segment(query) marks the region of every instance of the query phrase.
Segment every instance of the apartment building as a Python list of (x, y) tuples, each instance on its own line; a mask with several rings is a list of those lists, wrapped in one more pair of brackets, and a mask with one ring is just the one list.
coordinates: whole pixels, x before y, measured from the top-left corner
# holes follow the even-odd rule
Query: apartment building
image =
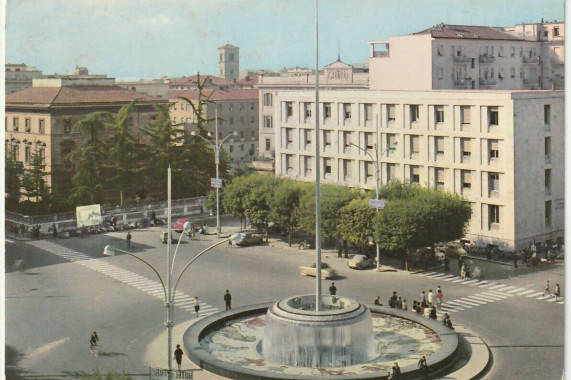
[(42, 78), (42, 71), (35, 68), (22, 63), (23, 64), (15, 64), (5, 63), (5, 94), (7, 94), (24, 89), (25, 88), (32, 87), (32, 83), (33, 79)]
[(499, 28), (483, 26), (449, 25), (442, 23), (425, 30), (410, 35), (390, 37), (388, 41), (369, 41), (371, 51), (369, 62), (370, 71), (375, 73), (370, 82), (370, 90), (406, 90), (465, 89), (519, 89), (523, 90), (546, 89), (564, 89), (564, 23), (549, 23), (523, 24), (508, 28)]
[[(466, 238), (479, 245), (494, 244), (504, 248), (523, 248), (533, 241), (554, 241), (563, 237), (564, 223), (564, 93), (560, 91), (425, 91), (321, 90), (320, 95), (320, 131), (321, 173), (323, 182), (375, 190), (375, 161), (379, 162), (379, 177), (381, 185), (393, 180), (417, 183), (458, 194), (471, 203), (473, 213)], [(312, 91), (279, 90), (273, 100), (275, 105), (276, 160), (275, 175), (306, 181), (315, 181), (315, 126), (309, 111), (316, 105)], [(387, 148), (396, 145), (395, 151)]]
[[(237, 136), (229, 138), (223, 145), (235, 165), (248, 165), (255, 157), (258, 147), (259, 116), (258, 95), (258, 89), (230, 89), (226, 90), (208, 89), (203, 92), (212, 103), (207, 104), (204, 110), (206, 119), (209, 121), (204, 128), (214, 135), (216, 130), (215, 120), (216, 116), (216, 110), (218, 110), (218, 137), (220, 141), (235, 131)], [(199, 93), (197, 89), (193, 90), (174, 90), (169, 93), (170, 102), (174, 103), (171, 109), (171, 119), (174, 124), (182, 123), (186, 131), (195, 130), (196, 116), (189, 101), (197, 105)]]
[(42, 79), (34, 79), (32, 87), (6, 95), (5, 102), (5, 137), (6, 151), (11, 153), (10, 159), (17, 161), (24, 167), (29, 167), (31, 154), (37, 148), (46, 165), (46, 170), (52, 174), (46, 179), (55, 197), (64, 197), (69, 194), (71, 179), (74, 173), (74, 164), (69, 158), (69, 154), (82, 144), (80, 133), (72, 132), (72, 126), (92, 112), (102, 111), (116, 113), (122, 107), (137, 99), (138, 101), (134, 115), (134, 133), (138, 140), (144, 141), (144, 137), (139, 131), (139, 127), (148, 124), (157, 114), (155, 104), (166, 103), (167, 99), (160, 99), (116, 86), (114, 79), (103, 76), (81, 75), (73, 75)]

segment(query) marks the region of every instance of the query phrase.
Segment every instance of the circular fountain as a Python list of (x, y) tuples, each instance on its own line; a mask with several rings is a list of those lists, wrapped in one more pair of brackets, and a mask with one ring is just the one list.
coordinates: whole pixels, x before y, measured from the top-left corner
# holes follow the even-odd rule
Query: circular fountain
[(269, 361), (297, 367), (338, 367), (366, 363), (375, 356), (373, 341), (373, 328), (369, 308), (355, 301), (345, 297), (325, 296), (321, 298), (322, 302), (319, 313), (316, 311), (315, 296), (306, 295), (289, 298), (278, 302), (268, 309), (265, 322), (262, 350), (264, 358)]

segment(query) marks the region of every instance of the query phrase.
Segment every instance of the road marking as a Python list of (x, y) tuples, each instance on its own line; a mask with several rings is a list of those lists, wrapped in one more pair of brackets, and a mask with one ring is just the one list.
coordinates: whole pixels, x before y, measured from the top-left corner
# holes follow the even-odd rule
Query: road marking
[(504, 298), (507, 297), (512, 297), (514, 296), (513, 294), (498, 292), (500, 291), (497, 291), (491, 290), (487, 292), (487, 293), (500, 296)]
[(487, 297), (486, 295), (479, 294), (477, 295), (472, 295), (471, 297), (475, 299), (491, 302), (494, 302), (500, 300), (496, 298)]
[(484, 292), (486, 293), (481, 293), (482, 295), (490, 298), (499, 299), (503, 299), (508, 297), (508, 296), (504, 294), (500, 294), (489, 292)]
[(449, 301), (447, 302), (450, 303), (453, 305), (457, 305), (461, 307), (470, 308), (471, 308), (475, 306), (480, 306), (478, 305), (471, 304), (471, 303), (456, 299), (457, 300)]
[(453, 301), (449, 301), (442, 307), (448, 308), (452, 308), (452, 309), (457, 311), (460, 310), (466, 310), (461, 307), (450, 303)]
[(497, 286), (493, 286), (488, 289), (494, 290), (495, 289), (500, 289), (505, 288), (508, 286), (506, 285), (495, 285)]
[[(555, 296), (550, 295), (544, 296), (546, 295), (541, 295), (543, 296), (536, 298), (539, 300), (544, 300)], [(544, 294), (543, 292), (542, 294)]]
[(68, 341), (71, 338), (67, 337), (55, 341), (34, 349), (30, 349), (26, 351), (26, 362), (27, 364), (34, 361), (39, 355), (46, 353), (54, 349)]
[(478, 283), (474, 283), (469, 285), (472, 286), (476, 286), (483, 287), (481, 286), (488, 283), (488, 281), (487, 281), (481, 281)]
[(6, 238), (5, 237), (5, 242), (8, 243), (12, 244), (16, 242), (10, 239)]
[(534, 292), (534, 290), (529, 290), (522, 292), (516, 294), (520, 296), (523, 295), (528, 294)]
[(539, 295), (541, 295), (545, 293), (543, 292), (538, 292), (528, 295), (527, 296), (528, 298), (535, 297)]
[(484, 285), (478, 286), (481, 288), (488, 288), (495, 285), (498, 285), (498, 283), (494, 282), (489, 283)]
[(477, 283), (480, 281), (477, 279), (469, 281), (468, 281), (463, 284), (472, 284), (477, 285), (473, 283)]
[(447, 281), (451, 281), (456, 279), (460, 279), (459, 278), (458, 276), (453, 276), (451, 277), (443, 280)]
[(481, 305), (484, 305), (488, 303), (488, 302), (480, 300), (474, 299), (476, 298), (468, 297), (464, 297), (461, 299), (465, 300), (469, 300), (471, 302), (477, 303)]
[(426, 273), (420, 273), (419, 276), (427, 276), (438, 273), (439, 272), (430, 272)]
[(520, 291), (525, 290), (525, 288), (515, 288), (517, 289), (513, 289), (507, 292), (510, 294)]
[[(87, 268), (98, 272), (144, 292), (149, 295), (164, 301), (164, 290), (161, 283), (129, 271), (62, 246), (49, 241), (31, 241), (27, 243), (50, 253), (81, 265)], [(201, 309), (199, 315), (205, 316), (219, 312), (217, 308), (200, 301), (199, 304)], [(181, 309), (194, 312), (194, 303), (191, 305), (183, 305)], [(181, 292), (177, 291), (175, 296), (186, 298), (192, 298)]]

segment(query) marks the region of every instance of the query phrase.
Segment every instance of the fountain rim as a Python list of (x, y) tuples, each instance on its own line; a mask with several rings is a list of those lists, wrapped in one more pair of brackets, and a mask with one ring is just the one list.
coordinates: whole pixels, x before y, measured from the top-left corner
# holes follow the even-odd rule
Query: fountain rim
[[(256, 371), (217, 359), (201, 347), (200, 342), (210, 331), (222, 325), (227, 321), (250, 316), (263, 315), (277, 302), (269, 302), (246, 306), (213, 314), (198, 321), (186, 330), (183, 337), (187, 355), (191, 361), (203, 369), (218, 375), (239, 380), (260, 379), (285, 379), (314, 380), (321, 377), (302, 375), (291, 376), (273, 372)], [(412, 321), (421, 325), (435, 332), (442, 341), (442, 349), (428, 356), (427, 360), (429, 364), (429, 373), (434, 373), (447, 367), (454, 361), (458, 347), (458, 337), (456, 333), (435, 320), (426, 318), (410, 311), (404, 311), (383, 306), (366, 305), (372, 313), (384, 314)], [(351, 375), (351, 374), (335, 376), (335, 380), (364, 379), (379, 379), (388, 378), (378, 373)], [(414, 364), (401, 368), (403, 375), (410, 373), (413, 378), (420, 375), (418, 367)]]

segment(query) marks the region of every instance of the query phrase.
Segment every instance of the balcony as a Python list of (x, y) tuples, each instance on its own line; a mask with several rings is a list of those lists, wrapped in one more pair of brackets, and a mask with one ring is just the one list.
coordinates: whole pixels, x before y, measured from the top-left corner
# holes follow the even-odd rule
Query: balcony
[(387, 51), (374, 51), (373, 54), (373, 58), (384, 58), (389, 57), (389, 52)]
[(527, 56), (523, 56), (522, 58), (522, 62), (525, 64), (539, 64), (539, 57), (537, 56), (531, 57)]
[(479, 62), (482, 63), (494, 63), (495, 61), (495, 56), (490, 56), (486, 53), (479, 56)]
[(471, 84), (472, 79), (470, 78), (463, 78), (461, 79), (453, 79), (453, 83), (455, 87), (462, 88), (469, 88), (467, 87), (472, 85)]

